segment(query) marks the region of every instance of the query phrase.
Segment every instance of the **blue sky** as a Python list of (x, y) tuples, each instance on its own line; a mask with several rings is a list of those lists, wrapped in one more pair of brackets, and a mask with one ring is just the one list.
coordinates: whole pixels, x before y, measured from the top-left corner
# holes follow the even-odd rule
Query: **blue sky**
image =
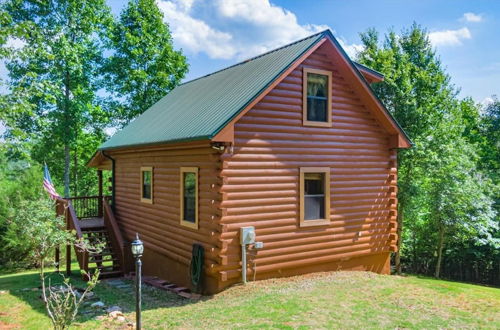
[[(461, 89), (461, 97), (470, 96), (479, 103), (496, 94), (500, 94), (500, 1), (431, 1), (427, 0), (409, 1), (358, 1), (329, 1), (325, 0), (303, 1), (279, 0), (214, 0), (210, 1), (196, 0), (183, 1), (171, 0), (159, 0), (159, 5), (171, 27), (175, 46), (183, 49), (190, 63), (190, 71), (185, 79), (191, 79), (292, 41), (325, 28), (330, 28), (351, 55), (360, 47), (359, 33), (373, 27), (383, 33), (391, 29), (399, 31), (417, 21), (431, 33), (433, 43), (454, 84)], [(108, 1), (117, 14), (125, 2), (116, 0)]]
[[(452, 82), (461, 88), (461, 97), (470, 96), (480, 103), (493, 94), (500, 94), (500, 1), (381, 1), (329, 1), (325, 0), (305, 1), (275, 0), (270, 2), (265, 0), (213, 1), (208, 2), (163, 0), (159, 4), (171, 26), (176, 46), (182, 48), (188, 57), (190, 65), (189, 79), (205, 74), (266, 50), (274, 48), (326, 27), (331, 28), (352, 55), (360, 43), (359, 33), (371, 27), (383, 32), (393, 29), (397, 31), (409, 26), (415, 21), (428, 29), (444, 65), (452, 77)], [(120, 1), (109, 1), (114, 8), (120, 7)]]
[[(185, 80), (189, 80), (235, 63), (247, 58), (291, 42), (326, 28), (331, 29), (349, 54), (353, 54), (361, 48), (359, 34), (372, 26), (383, 34), (391, 28), (397, 32), (416, 21), (431, 32), (431, 39), (454, 84), (461, 89), (461, 97), (471, 96), (476, 102), (488, 102), (488, 98), (495, 94), (500, 95), (500, 1), (479, 1), (451, 0), (441, 1), (419, 0), (404, 1), (388, 0), (364, 0), (350, 1), (316, 0), (312, 1), (270, 0), (158, 0), (158, 4), (170, 26), (176, 48), (181, 48), (188, 59), (190, 70)], [(126, 0), (107, 0), (116, 16), (126, 4)], [(6, 69), (0, 64), (0, 78), (6, 79)]]

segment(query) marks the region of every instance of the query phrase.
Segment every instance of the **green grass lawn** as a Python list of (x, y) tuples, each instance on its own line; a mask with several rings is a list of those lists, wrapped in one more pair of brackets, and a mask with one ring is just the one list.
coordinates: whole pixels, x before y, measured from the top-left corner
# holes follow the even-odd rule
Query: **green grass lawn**
[[(384, 276), (362, 272), (332, 272), (315, 274), (284, 279), (277, 279), (250, 283), (245, 286), (235, 286), (213, 297), (205, 297), (198, 301), (194, 301), (179, 297), (173, 294), (145, 286), (143, 300), (143, 327), (147, 329), (172, 327), (177, 328), (208, 328), (212, 329), (229, 328), (278, 328), (282, 329), (309, 328), (481, 328), (500, 329), (500, 289), (460, 283), (415, 277)], [(51, 321), (46, 317), (40, 298), (40, 291), (22, 290), (39, 286), (37, 272), (23, 272), (21, 273), (0, 275), (0, 290), (7, 291), (0, 294), (0, 328), (47, 329)], [(123, 308), (126, 318), (133, 322), (135, 318), (133, 291), (110, 286), (103, 280), (95, 289), (97, 296), (109, 306), (118, 305)], [(86, 314), (79, 317), (74, 327), (94, 329), (126, 328), (126, 324), (109, 319), (96, 320), (96, 314)], [(75, 282), (81, 284), (75, 271)]]

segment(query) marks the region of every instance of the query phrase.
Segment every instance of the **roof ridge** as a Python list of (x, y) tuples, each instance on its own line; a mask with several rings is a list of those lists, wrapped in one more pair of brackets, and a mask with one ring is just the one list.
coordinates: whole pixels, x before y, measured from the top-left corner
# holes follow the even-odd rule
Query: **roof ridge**
[(179, 84), (179, 87), (190, 83), (213, 75), (232, 68), (255, 60), (259, 58), (280, 50), (291, 46), (306, 40), (325, 33), (329, 31), (329, 29), (324, 30), (308, 36), (301, 39), (293, 42), (271, 50), (267, 52), (254, 56), (229, 66), (207, 74), (193, 79), (183, 83)]

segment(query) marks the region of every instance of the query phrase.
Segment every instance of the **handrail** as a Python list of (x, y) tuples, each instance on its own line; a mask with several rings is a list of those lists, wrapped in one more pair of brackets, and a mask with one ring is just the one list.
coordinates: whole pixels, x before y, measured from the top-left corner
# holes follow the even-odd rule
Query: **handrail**
[[(66, 230), (75, 230), (76, 238), (79, 240), (83, 239), (83, 235), (79, 223), (79, 221), (73, 206), (70, 200), (58, 198), (56, 200), (56, 212), (58, 216), (64, 216), (66, 224)], [(80, 269), (88, 273), (88, 269), (89, 257), (88, 251), (82, 249), (75, 244), (74, 248), (78, 263), (79, 263)]]
[(93, 195), (91, 196), (79, 196), (64, 198), (66, 200), (85, 199), (99, 198), (99, 196), (97, 195)]
[(76, 235), (78, 239), (82, 239), (84, 237), (83, 236), (80, 225), (79, 224), (79, 220), (77, 216), (74, 208), (71, 201), (68, 201), (68, 210), (69, 214), (68, 220), (71, 220), (68, 222), (71, 228), (69, 229), (73, 229), (76, 231)]
[(116, 253), (120, 263), (121, 270), (123, 271), (124, 267), (124, 241), (114, 215), (108, 202), (104, 198), (103, 203), (103, 213), (104, 223), (110, 236), (110, 238), (113, 250)]

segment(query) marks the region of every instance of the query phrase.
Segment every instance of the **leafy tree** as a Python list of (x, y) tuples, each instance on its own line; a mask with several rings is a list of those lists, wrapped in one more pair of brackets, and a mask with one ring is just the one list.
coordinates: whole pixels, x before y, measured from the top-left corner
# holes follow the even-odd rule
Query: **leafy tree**
[[(108, 119), (101, 106), (98, 95), (99, 86), (99, 72), (103, 57), (104, 44), (103, 39), (112, 20), (110, 11), (104, 0), (7, 0), (0, 7), (0, 16), (13, 37), (20, 39), (23, 45), (16, 49), (6, 50), (10, 92), (0, 100), (0, 119), (6, 121), (8, 128), (6, 138), (33, 141), (34, 154), (39, 162), (46, 161), (52, 168), (64, 158), (64, 196), (70, 196), (71, 154), (75, 149), (81, 136), (89, 133), (104, 136), (102, 132)], [(46, 158), (47, 153), (53, 153), (57, 158)]]
[(0, 251), (0, 264), (2, 267), (23, 266), (32, 266), (36, 263), (30, 256), (26, 249), (19, 245), (13, 246), (11, 245), (7, 246), (6, 234), (9, 228), (9, 221), (21, 207), (23, 200), (38, 200), (44, 193), (42, 190), (42, 168), (31, 162), (29, 158), (23, 157), (22, 153), (15, 150), (5, 143), (0, 143), (0, 245), (4, 247)]
[(423, 184), (423, 189), (427, 194), (429, 209), (427, 225), (434, 229), (437, 236), (434, 244), (437, 256), (434, 276), (440, 278), (444, 246), (452, 239), (458, 241), (473, 239), (478, 243), (489, 244), (492, 240), (491, 232), (499, 229), (494, 220), (493, 199), (487, 194), (492, 184), (477, 169), (477, 158), (475, 147), (460, 136), (455, 136), (453, 142), (443, 143), (442, 137), (433, 143), (432, 151), (426, 177)]
[(392, 31), (387, 34), (381, 46), (377, 32), (372, 29), (360, 35), (366, 49), (359, 54), (360, 62), (385, 74), (385, 80), (373, 86), (375, 92), (409, 135), (414, 143), (413, 148), (398, 152), (399, 169), (398, 196), (399, 202), (398, 223), (399, 249), (395, 256), (397, 273), (401, 273), (401, 255), (405, 256), (411, 263), (413, 270), (428, 273), (433, 267), (435, 276), (440, 276), (445, 242), (472, 239), (478, 232), (488, 239), (496, 227), (492, 221), (491, 197), (487, 192), (490, 186), (479, 171), (476, 144), (483, 139), (478, 133), (478, 110), (470, 99), (458, 101), (457, 93), (427, 37), (427, 32), (416, 24), (398, 34)]
[(455, 92), (449, 82), (449, 76), (445, 74), (424, 30), (414, 23), (409, 30), (404, 30), (399, 36), (393, 30), (387, 34), (384, 43), (380, 47), (378, 34), (373, 28), (360, 35), (365, 48), (358, 56), (360, 62), (385, 74), (384, 81), (373, 86), (374, 91), (388, 109), (395, 117), (414, 142), (414, 148), (398, 152), (398, 158), (399, 168), (398, 181), (399, 188), (398, 193), (399, 208), (398, 217), (398, 251), (396, 255), (396, 272), (401, 273), (400, 255), (405, 216), (415, 215), (415, 207), (413, 203), (420, 187), (415, 178), (425, 176), (422, 165), (426, 157), (425, 147), (427, 137), (432, 133), (436, 122), (440, 122), (444, 113), (449, 112), (450, 100), (454, 97)]
[(107, 87), (114, 97), (114, 106), (119, 112), (119, 118), (126, 123), (146, 110), (180, 83), (188, 68), (185, 56), (179, 51), (174, 50), (168, 25), (163, 22), (163, 15), (157, 5), (155, 0), (131, 0), (121, 14), (119, 20), (113, 28), (111, 47), (113, 51), (106, 64), (106, 75)]
[(55, 329), (67, 329), (74, 320), (87, 293), (93, 289), (98, 281), (99, 271), (91, 276), (83, 293), (78, 295), (68, 279), (63, 278), (63, 286), (52, 287), (49, 279), (47, 287), (47, 278), (45, 267), (46, 263), (56, 247), (71, 244), (77, 244), (79, 248), (87, 250), (91, 248), (86, 242), (76, 240), (74, 233), (64, 230), (64, 217), (54, 217), (54, 202), (46, 198), (30, 201), (23, 201), (20, 208), (12, 219), (11, 224), (7, 233), (8, 245), (22, 245), (33, 257), (38, 262), (40, 279), (42, 288), (42, 298), (49, 316)]
[(484, 114), (481, 119), (480, 128), (482, 134), (485, 138), (481, 150), (482, 166), (494, 180), (495, 182), (500, 183), (500, 100), (495, 96), (493, 96), (493, 102), (486, 106), (484, 110)]

